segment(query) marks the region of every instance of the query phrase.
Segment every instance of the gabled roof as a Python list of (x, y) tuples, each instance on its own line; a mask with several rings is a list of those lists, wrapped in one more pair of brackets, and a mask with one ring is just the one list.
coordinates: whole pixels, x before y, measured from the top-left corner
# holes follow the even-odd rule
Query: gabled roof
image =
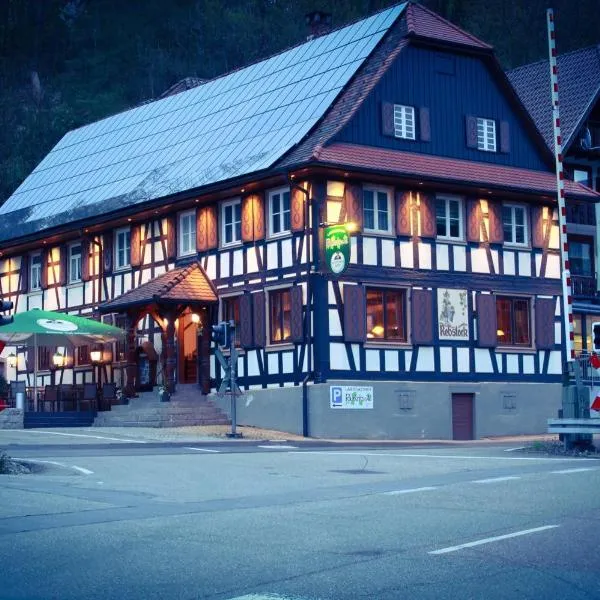
[(303, 138), (321, 118), (405, 8), (404, 3), (318, 38), (194, 88), (124, 112), (67, 133), (0, 209), (0, 240), (13, 239), (16, 232), (21, 235), (111, 212), (136, 204), (267, 169)]
[(174, 269), (167, 272), (144, 284), (137, 287), (109, 302), (102, 305), (100, 309), (102, 313), (118, 312), (136, 306), (159, 304), (209, 304), (218, 302), (216, 289), (199, 263), (195, 262), (187, 266)]
[[(557, 57), (561, 129), (563, 144), (563, 151), (566, 153), (575, 140), (576, 135), (588, 116), (595, 103), (600, 99), (600, 46), (593, 46), (565, 54)], [(553, 152), (554, 144), (549, 61), (545, 60), (520, 67), (508, 72), (508, 77), (523, 103), (533, 118), (547, 145)]]

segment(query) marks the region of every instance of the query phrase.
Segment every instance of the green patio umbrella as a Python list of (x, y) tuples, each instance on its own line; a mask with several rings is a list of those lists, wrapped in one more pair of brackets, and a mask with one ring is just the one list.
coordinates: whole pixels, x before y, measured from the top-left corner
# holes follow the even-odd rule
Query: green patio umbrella
[(14, 345), (31, 347), (35, 348), (34, 369), (34, 398), (37, 391), (37, 378), (38, 346), (80, 346), (118, 341), (124, 338), (125, 332), (119, 328), (83, 317), (69, 314), (37, 309), (33, 309), (28, 311), (15, 314), (13, 322), (6, 325), (0, 326), (0, 341), (7, 345)]

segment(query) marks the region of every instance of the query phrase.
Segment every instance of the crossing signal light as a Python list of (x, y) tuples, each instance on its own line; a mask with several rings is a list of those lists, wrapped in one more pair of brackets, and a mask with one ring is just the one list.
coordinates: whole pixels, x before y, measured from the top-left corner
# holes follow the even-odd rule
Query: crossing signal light
[(216, 344), (225, 348), (229, 348), (231, 341), (231, 328), (230, 323), (224, 321), (212, 326), (211, 331), (211, 338)]
[[(4, 312), (12, 310), (14, 305), (12, 301), (6, 301), (2, 300), (0, 303), (0, 312)], [(13, 316), (0, 315), (0, 326), (9, 324), (13, 322)]]
[(592, 324), (593, 338), (593, 350), (596, 352), (600, 352), (600, 322), (595, 322)]

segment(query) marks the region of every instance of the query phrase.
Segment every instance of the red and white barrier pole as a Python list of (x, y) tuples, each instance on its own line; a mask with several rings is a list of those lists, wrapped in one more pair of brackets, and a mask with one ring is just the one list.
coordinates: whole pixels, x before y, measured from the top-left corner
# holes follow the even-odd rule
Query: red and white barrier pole
[(570, 267), (568, 250), (563, 160), (559, 109), (557, 55), (555, 40), (554, 15), (552, 9), (547, 9), (547, 22), (550, 72), (555, 148), (555, 154), (557, 190), (562, 268), (562, 280), (563, 314), (565, 337), (566, 360), (571, 361), (575, 359), (573, 321), (572, 293)]

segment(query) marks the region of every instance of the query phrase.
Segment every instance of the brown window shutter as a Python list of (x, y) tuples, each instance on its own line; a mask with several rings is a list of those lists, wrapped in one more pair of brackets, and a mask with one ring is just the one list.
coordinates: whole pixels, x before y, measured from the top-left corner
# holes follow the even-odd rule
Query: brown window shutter
[(253, 194), (253, 221), (254, 239), (255, 241), (264, 239), (266, 234), (265, 217), (265, 197), (263, 192)]
[(555, 348), (555, 329), (554, 325), (555, 309), (555, 300), (546, 298), (537, 298), (535, 301), (535, 339), (537, 349), (542, 349), (546, 350)]
[(59, 248), (60, 256), (60, 261), (59, 285), (64, 286), (67, 284), (68, 276), (68, 248), (65, 244)]
[(82, 264), (81, 271), (82, 281), (86, 282), (90, 280), (90, 244), (89, 240), (82, 240), (81, 248)]
[(130, 262), (132, 267), (136, 267), (140, 266), (141, 262), (141, 232), (140, 225), (134, 225), (131, 227), (130, 242)]
[(473, 242), (479, 242), (481, 238), (480, 236), (481, 228), (481, 208), (479, 200), (470, 199), (467, 204), (467, 240)]
[(487, 347), (489, 348), (497, 346), (497, 323), (496, 300), (495, 296), (491, 294), (478, 294), (476, 299), (477, 319), (477, 324), (478, 338), (477, 343), (479, 347)]
[(354, 222), (357, 226), (357, 230), (362, 230), (363, 223), (362, 214), (362, 186), (355, 184), (349, 184), (345, 186), (345, 199), (344, 197), (347, 218), (349, 222)]
[(243, 294), (239, 299), (239, 307), (240, 311), (239, 315), (240, 321), (239, 325), (240, 329), (240, 343), (243, 348), (250, 348), (253, 346), (252, 315), (252, 298), (250, 294)]
[(241, 226), (242, 242), (250, 242), (254, 241), (253, 199), (253, 195), (248, 195), (243, 197), (241, 205)]
[(468, 148), (478, 148), (477, 135), (477, 121), (476, 117), (468, 115), (470, 116), (466, 116), (466, 144)]
[(29, 255), (26, 254), (21, 257), (20, 270), (20, 293), (27, 293), (29, 290), (29, 282), (30, 266)]
[(411, 312), (412, 340), (414, 345), (432, 345), (434, 337), (433, 330), (433, 292), (429, 290), (413, 289), (411, 295)]
[(114, 259), (114, 251), (113, 232), (105, 232), (102, 237), (103, 266), (103, 270), (105, 275), (109, 275), (113, 272), (114, 264), (113, 257)]
[(435, 238), (437, 233), (435, 207), (435, 198), (429, 194), (420, 194), (420, 206), (421, 228), (421, 237), (426, 238)]
[(305, 201), (305, 193), (295, 187), (292, 187), (290, 194), (291, 232), (302, 232), (304, 229)]
[(254, 346), (261, 348), (266, 346), (266, 313), (265, 292), (260, 291), (252, 295), (253, 312), (254, 316), (253, 324), (254, 330)]
[(208, 249), (214, 249), (218, 247), (218, 210), (216, 205), (212, 205), (207, 207), (207, 231)]
[(200, 252), (206, 251), (208, 247), (207, 234), (206, 211), (206, 207), (202, 207), (197, 210), (196, 215), (196, 243), (197, 251)]
[(166, 220), (166, 225), (167, 229), (166, 236), (166, 241), (167, 259), (172, 260), (176, 258), (177, 254), (177, 220), (176, 216), (169, 216)]
[(490, 243), (503, 243), (504, 239), (504, 234), (502, 218), (502, 204), (499, 202), (490, 201), (488, 201), (489, 229), (488, 235)]
[(217, 248), (218, 244), (217, 219), (217, 205), (203, 207), (198, 211), (197, 216), (196, 234), (197, 236), (197, 250), (201, 252)]
[(390, 136), (395, 136), (394, 123), (394, 106), (392, 103), (384, 102), (382, 104), (382, 129), (383, 135)]
[(506, 121), (500, 121), (500, 152), (505, 153), (510, 153), (510, 132), (509, 123)]
[(543, 248), (545, 244), (544, 235), (544, 230), (543, 207), (539, 206), (532, 207), (531, 216), (532, 245), (537, 248)]
[(420, 137), (421, 141), (427, 142), (431, 141), (431, 137), (430, 114), (429, 109), (425, 107), (421, 107), (419, 110)]
[(304, 341), (303, 312), (303, 294), (301, 286), (295, 286), (290, 289), (291, 299), (291, 341), (295, 343), (300, 343)]
[(26, 351), (26, 369), (27, 373), (34, 373), (35, 367), (35, 349), (32, 347), (28, 347)]
[(366, 305), (365, 290), (363, 286), (357, 285), (344, 285), (343, 291), (344, 301), (344, 338), (346, 342), (356, 342), (363, 343), (366, 339)]
[(49, 267), (48, 262), (49, 249), (44, 248), (41, 253), (41, 288), (45, 290), (48, 286), (48, 271)]
[(411, 192), (409, 191), (398, 190), (396, 193), (396, 231), (398, 235), (411, 235)]

